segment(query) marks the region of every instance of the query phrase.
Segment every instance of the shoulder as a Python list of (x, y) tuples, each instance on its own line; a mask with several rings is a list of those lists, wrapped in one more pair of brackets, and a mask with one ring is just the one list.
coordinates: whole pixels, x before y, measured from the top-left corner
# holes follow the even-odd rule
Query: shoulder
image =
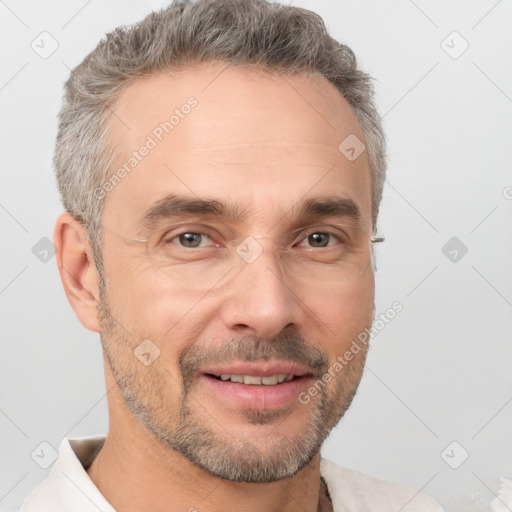
[(321, 458), (321, 473), (325, 480), (329, 490), (333, 504), (334, 511), (359, 512), (365, 511), (382, 512), (398, 511), (405, 512), (443, 512), (442, 508), (435, 500), (424, 494), (404, 485), (393, 483), (378, 479), (351, 469), (340, 466), (329, 460)]

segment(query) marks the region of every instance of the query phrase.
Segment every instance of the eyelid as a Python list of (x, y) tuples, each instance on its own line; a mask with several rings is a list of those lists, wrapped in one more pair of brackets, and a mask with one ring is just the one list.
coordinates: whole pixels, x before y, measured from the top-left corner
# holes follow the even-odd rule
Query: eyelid
[[(350, 238), (349, 232), (347, 229), (343, 230), (341, 228), (345, 226), (324, 224), (320, 224), (309, 225), (305, 227), (294, 230), (291, 232), (296, 232), (300, 235), (304, 237), (310, 234), (315, 233), (328, 233), (333, 234), (339, 238), (341, 237)], [(346, 226), (348, 228), (350, 226)]]
[(173, 225), (172, 228), (165, 230), (164, 234), (159, 238), (162, 240), (167, 240), (175, 238), (175, 237), (183, 234), (190, 233), (202, 234), (214, 239), (214, 238), (223, 237), (219, 234), (217, 229), (208, 226), (202, 225), (195, 225), (188, 223), (184, 222), (182, 223)]
[[(171, 242), (176, 238), (180, 236), (188, 233), (192, 233), (198, 235), (207, 236), (212, 242), (216, 247), (220, 243), (216, 241), (212, 235), (205, 230), (193, 229), (186, 229), (180, 231), (174, 232), (170, 234), (169, 233), (165, 234), (162, 238), (162, 243), (167, 243)], [(193, 249), (200, 249), (205, 247), (196, 247)]]

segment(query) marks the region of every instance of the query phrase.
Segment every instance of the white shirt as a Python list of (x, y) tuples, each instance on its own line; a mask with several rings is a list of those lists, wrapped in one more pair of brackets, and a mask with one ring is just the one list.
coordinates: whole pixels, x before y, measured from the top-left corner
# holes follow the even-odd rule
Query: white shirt
[[(64, 439), (59, 446), (59, 456), (47, 478), (43, 481), (31, 492), (22, 505), (18, 512), (115, 512), (114, 508), (107, 501), (89, 477), (86, 471), (104, 440), (104, 436), (94, 438)], [(442, 512), (442, 508), (431, 498), (410, 488), (370, 477), (354, 470), (342, 467), (322, 457), (320, 470), (328, 488), (335, 512)]]

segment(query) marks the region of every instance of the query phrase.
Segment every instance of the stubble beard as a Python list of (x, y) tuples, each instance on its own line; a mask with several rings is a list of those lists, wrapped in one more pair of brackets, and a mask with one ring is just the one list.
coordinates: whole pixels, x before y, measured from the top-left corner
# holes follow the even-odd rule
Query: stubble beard
[[(207, 472), (220, 478), (234, 482), (265, 483), (293, 477), (315, 457), (328, 435), (349, 407), (359, 384), (366, 356), (366, 350), (362, 350), (335, 378), (333, 387), (319, 384), (317, 396), (306, 406), (312, 408), (303, 434), (290, 438), (282, 436), (279, 427), (292, 407), (307, 407), (303, 404), (275, 410), (242, 411), (251, 426), (275, 424), (274, 430), (280, 437), (273, 440), (271, 435), (265, 436), (265, 446), (258, 446), (234, 432), (229, 432), (203, 409), (203, 413), (195, 411), (194, 406), (201, 410), (200, 402), (192, 395), (195, 383), (194, 370), (202, 360), (212, 361), (210, 350), (195, 344), (179, 358), (181, 382), (172, 381), (172, 385), (181, 385), (182, 391), (178, 405), (170, 402), (165, 390), (170, 390), (169, 381), (170, 373), (162, 366), (145, 367), (134, 357), (133, 350), (141, 341), (132, 337), (120, 326), (111, 313), (104, 286), (100, 286), (100, 302), (98, 308), (102, 343), (105, 359), (129, 410), (145, 429), (150, 432), (161, 442)], [(291, 359), (313, 368), (318, 383), (329, 369), (326, 356), (297, 335), (285, 334), (277, 336), (268, 343), (253, 337), (231, 340), (214, 353), (226, 360), (237, 358), (243, 360)], [(152, 373), (148, 379), (148, 370)]]

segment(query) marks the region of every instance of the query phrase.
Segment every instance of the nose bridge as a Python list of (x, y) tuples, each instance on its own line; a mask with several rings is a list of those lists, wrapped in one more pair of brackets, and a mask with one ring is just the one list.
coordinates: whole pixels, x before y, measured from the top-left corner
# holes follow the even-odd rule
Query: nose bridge
[(260, 258), (261, 255), (265, 254), (266, 258), (273, 257), (280, 258), (280, 253), (283, 246), (282, 242), (274, 239), (273, 237), (269, 236), (250, 235), (240, 241), (235, 241), (235, 251), (245, 264), (251, 264)]
[(238, 277), (243, 282), (249, 283), (254, 294), (259, 293), (271, 292), (276, 295), (276, 298), (288, 296), (289, 294), (293, 295), (291, 288), (294, 284), (286, 281), (287, 270), (284, 267), (284, 261), (283, 254), (284, 246), (281, 241), (275, 239), (269, 236), (249, 236), (236, 246), (236, 251), (241, 260), (238, 272)]
[(301, 308), (294, 293), (285, 280), (285, 273), (282, 268), (280, 256), (280, 244), (270, 237), (254, 237), (250, 236), (238, 244), (235, 249), (240, 259), (237, 265), (236, 274), (231, 281), (227, 300), (223, 308), (223, 321), (229, 329), (250, 329), (263, 338), (268, 338), (277, 334), (289, 324), (299, 324), (301, 320)]

